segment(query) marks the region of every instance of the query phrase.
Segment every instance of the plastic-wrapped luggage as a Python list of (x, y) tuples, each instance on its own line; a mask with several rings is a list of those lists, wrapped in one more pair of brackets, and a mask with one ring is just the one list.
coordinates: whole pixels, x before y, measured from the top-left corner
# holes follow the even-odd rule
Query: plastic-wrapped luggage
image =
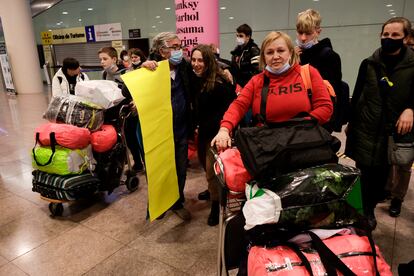
[(88, 81), (78, 82), (75, 88), (75, 95), (77, 95), (87, 99), (92, 103), (99, 105), (106, 109), (118, 104), (125, 98), (122, 94), (116, 82), (107, 80), (90, 80)]
[(53, 132), (55, 136), (56, 143), (61, 146), (71, 149), (79, 149), (84, 148), (89, 145), (91, 137), (90, 132), (87, 128), (82, 128), (67, 124), (47, 123), (40, 126), (35, 129), (35, 135), (37, 140), (37, 133), (39, 133), (39, 141), (41, 145), (45, 146), (49, 146), (51, 143), (50, 134)]
[(51, 122), (64, 123), (74, 125), (80, 127), (84, 127), (90, 129), (91, 131), (98, 130), (104, 122), (104, 117), (103, 108), (99, 106), (89, 102), (87, 100), (77, 96), (71, 95), (65, 96), (57, 96), (53, 97), (43, 117)]
[(80, 174), (87, 170), (93, 171), (96, 162), (93, 157), (92, 150), (90, 145), (83, 149), (74, 149), (74, 150), (58, 146), (51, 145), (53, 146), (35, 146), (32, 151), (32, 162), (33, 168), (40, 170), (47, 173), (61, 175)]
[(72, 175), (62, 176), (49, 174), (35, 169), (32, 173), (33, 175), (33, 184), (32, 191), (40, 193), (44, 197), (51, 199), (62, 200), (75, 200), (89, 196), (97, 192), (100, 184), (100, 180), (97, 177), (93, 176), (89, 173), (78, 175)]
[[(326, 275), (327, 271), (322, 260), (327, 255), (312, 245), (309, 248), (297, 247), (293, 243), (289, 245), (281, 245), (271, 248), (267, 247), (253, 246), (250, 250), (248, 258), (248, 275), (253, 275), (257, 276), (266, 275), (287, 275), (306, 276), (310, 274), (305, 264), (309, 264), (313, 275), (318, 276)], [(380, 276), (385, 276), (392, 275), (389, 265), (385, 261), (380, 252), (377, 246), (375, 246), (375, 252), (372, 248), (367, 236), (350, 235), (335, 236), (322, 241), (334, 255), (356, 275), (363, 275), (372, 276), (376, 275), (376, 270), (373, 259), (373, 255), (376, 254), (376, 266)], [(334, 265), (332, 261), (328, 264)]]
[(248, 199), (243, 208), (243, 213), (246, 219), (246, 224), (245, 229), (248, 230), (258, 225), (267, 224), (278, 224), (278, 227), (283, 227), (295, 229), (305, 229), (323, 227), (340, 227), (344, 225), (351, 225), (363, 219), (349, 203), (347, 199), (359, 177), (360, 171), (356, 168), (338, 164), (327, 164), (324, 165), (301, 170), (274, 178), (270, 182), (260, 183), (263, 185), (261, 189), (252, 181), (250, 185), (246, 185), (246, 197)]

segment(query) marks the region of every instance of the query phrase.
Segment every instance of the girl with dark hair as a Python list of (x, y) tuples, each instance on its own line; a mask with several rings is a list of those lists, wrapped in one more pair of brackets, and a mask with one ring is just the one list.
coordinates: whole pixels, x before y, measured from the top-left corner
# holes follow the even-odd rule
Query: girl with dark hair
[(199, 45), (191, 51), (191, 63), (193, 70), (193, 77), (194, 81), (192, 81), (195, 100), (195, 117), (198, 128), (198, 157), (206, 172), (206, 176), (208, 183), (208, 188), (212, 205), (210, 214), (208, 218), (208, 225), (213, 226), (218, 224), (219, 220), (218, 183), (213, 170), (214, 156), (209, 150), (211, 141), (220, 128), (220, 122), (225, 112), (231, 103), (236, 97), (235, 88), (232, 84), (228, 82), (223, 72), (219, 67), (210, 46), (206, 45)]
[(140, 68), (142, 63), (146, 61), (147, 59), (143, 51), (138, 48), (132, 48), (128, 51), (132, 65), (129, 70), (134, 70)]

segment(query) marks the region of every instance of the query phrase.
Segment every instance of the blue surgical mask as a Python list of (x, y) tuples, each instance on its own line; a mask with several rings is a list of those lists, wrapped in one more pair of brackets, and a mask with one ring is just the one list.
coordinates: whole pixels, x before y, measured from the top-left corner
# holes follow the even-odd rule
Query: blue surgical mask
[(182, 49), (178, 50), (175, 50), (171, 51), (171, 55), (169, 59), (169, 62), (173, 65), (177, 65), (181, 63), (183, 57), (183, 53)]
[(300, 41), (297, 38), (296, 41), (297, 46), (299, 46), (299, 48), (303, 49), (307, 49), (311, 48), (314, 44), (315, 46), (315, 42), (314, 40), (310, 40), (310, 41), (304, 43)]
[(280, 75), (284, 73), (290, 69), (291, 66), (288, 61), (286, 64), (285, 64), (280, 68), (276, 70), (275, 70), (268, 65), (265, 68), (267, 71), (271, 73), (276, 75)]

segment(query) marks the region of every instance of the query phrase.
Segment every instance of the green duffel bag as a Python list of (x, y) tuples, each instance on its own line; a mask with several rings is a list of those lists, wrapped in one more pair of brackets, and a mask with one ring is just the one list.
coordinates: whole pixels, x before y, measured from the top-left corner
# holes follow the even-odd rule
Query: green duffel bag
[(51, 133), (51, 146), (38, 146), (36, 141), (35, 147), (32, 150), (32, 162), (33, 168), (51, 174), (61, 175), (80, 174), (86, 170), (93, 171), (96, 162), (93, 157), (92, 150), (90, 145), (82, 149), (70, 149), (59, 146), (56, 145), (54, 133)]

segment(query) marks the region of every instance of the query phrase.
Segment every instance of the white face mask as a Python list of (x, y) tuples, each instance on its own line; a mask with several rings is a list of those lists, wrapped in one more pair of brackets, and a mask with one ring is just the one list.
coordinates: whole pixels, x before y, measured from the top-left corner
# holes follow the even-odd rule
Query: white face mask
[(128, 61), (129, 60), (129, 56), (125, 55), (123, 58), (123, 61)]
[(280, 68), (276, 70), (267, 65), (267, 66), (264, 68), (268, 71), (273, 74), (278, 75), (282, 74), (289, 70), (291, 66), (288, 61), (286, 64), (285, 64)]
[(244, 38), (236, 37), (236, 44), (239, 46), (243, 45), (245, 43), (245, 39)]

